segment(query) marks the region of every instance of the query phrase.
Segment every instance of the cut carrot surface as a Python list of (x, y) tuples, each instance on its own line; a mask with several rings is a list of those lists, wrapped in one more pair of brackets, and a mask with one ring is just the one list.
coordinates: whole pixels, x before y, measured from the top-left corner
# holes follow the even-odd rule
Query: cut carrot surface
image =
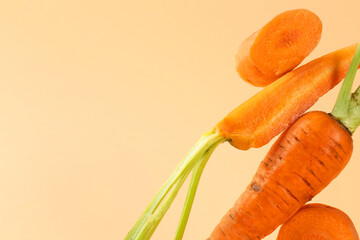
[(291, 219), (281, 226), (277, 239), (278, 240), (350, 240), (359, 240), (359, 237), (354, 225), (349, 216), (340, 210), (333, 207), (322, 204), (308, 204), (298, 211)]
[(283, 12), (275, 17), (258, 31), (254, 33), (249, 37), (239, 46), (235, 59), (237, 72), (244, 80), (255, 86), (265, 86), (276, 80), (286, 73), (290, 71), (300, 64), (306, 56), (310, 54), (320, 41), (322, 29), (322, 24), (317, 15), (310, 11), (305, 9), (296, 9)]

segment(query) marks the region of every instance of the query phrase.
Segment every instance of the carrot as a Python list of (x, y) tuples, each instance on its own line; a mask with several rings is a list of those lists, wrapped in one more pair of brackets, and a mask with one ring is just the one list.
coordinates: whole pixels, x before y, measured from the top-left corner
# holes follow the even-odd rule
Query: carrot
[(146, 240), (150, 238), (163, 217), (169, 208), (188, 175), (193, 171), (187, 198), (176, 235), (176, 239), (181, 239), (189, 216), (192, 204), (201, 174), (211, 154), (219, 144), (228, 141), (234, 146), (240, 149), (245, 150), (251, 147), (259, 147), (265, 144), (282, 131), (300, 115), (310, 107), (324, 94), (336, 85), (344, 76), (358, 44), (336, 51), (309, 63), (285, 75), (277, 81), (272, 83), (232, 112), (227, 116), (210, 131), (204, 134), (185, 157), (152, 200), (133, 227), (126, 236), (125, 240), (136, 239)]
[(350, 91), (356, 70), (360, 62), (360, 48), (359, 46), (349, 69), (334, 109), (331, 114), (315, 111), (303, 115), (278, 138), (258, 168), (250, 184), (212, 232), (209, 240), (230, 239), (260, 239), (268, 235), (298, 211), (304, 204), (310, 200), (329, 184), (343, 169), (350, 159), (353, 148), (352, 134), (360, 123), (360, 86), (351, 97)]
[(343, 240), (359, 240), (359, 237), (355, 227), (349, 216), (342, 211), (336, 208), (322, 204), (308, 204), (303, 207), (289, 220), (281, 226), (277, 239), (278, 240), (306, 240), (315, 239), (330, 240), (334, 239)]
[(358, 44), (357, 44), (335, 51), (312, 61), (288, 73), (262, 90), (239, 106), (231, 112), (221, 121), (217, 124), (216, 129), (221, 135), (230, 140), (231, 144), (238, 149), (245, 150), (253, 147), (257, 148), (264, 145), (281, 132), (293, 122), (304, 112), (309, 108), (323, 95), (339, 83), (345, 76)]
[(254, 33), (243, 42), (239, 47), (235, 57), (236, 69), (239, 75), (246, 81), (255, 86), (266, 86), (294, 68), (302, 62), (304, 58), (310, 54), (320, 41), (322, 29), (322, 24), (317, 15), (310, 11), (305, 9), (296, 9), (281, 13), (275, 17), (258, 31)]
[(353, 148), (351, 136), (346, 129), (328, 114), (321, 112), (312, 112), (304, 115), (300, 118), (287, 130), (280, 136), (262, 162), (248, 187), (224, 217), (211, 235), (210, 239), (260, 239), (269, 234), (290, 217), (302, 206), (317, 194), (337, 176), (349, 161)]
[(173, 201), (183, 183), (192, 170), (194, 171), (184, 209), (176, 235), (181, 237), (184, 231), (189, 215), (202, 170), (214, 149), (221, 143), (228, 141), (234, 146), (240, 149), (245, 150), (251, 147), (260, 147), (268, 142), (293, 122), (305, 111), (309, 108), (324, 94), (336, 85), (345, 75), (358, 44), (338, 50), (315, 60), (285, 75), (262, 90), (254, 96), (242, 104), (229, 114), (209, 132), (203, 135), (178, 166), (150, 203), (128, 234), (124, 240), (137, 239), (149, 239)]

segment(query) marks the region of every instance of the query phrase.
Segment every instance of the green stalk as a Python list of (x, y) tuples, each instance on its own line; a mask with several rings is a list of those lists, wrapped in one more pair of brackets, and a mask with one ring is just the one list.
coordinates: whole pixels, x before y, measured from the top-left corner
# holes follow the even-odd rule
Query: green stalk
[[(143, 233), (151, 230), (149, 226), (151, 221), (153, 223), (157, 221), (160, 222), (161, 218), (157, 217), (165, 213), (170, 206), (177, 193), (176, 189), (181, 187), (182, 183), (182, 179), (187, 176), (194, 167), (196, 163), (200, 161), (205, 152), (215, 143), (221, 141), (225, 141), (223, 137), (213, 130), (204, 134), (200, 139), (194, 146), (183, 160), (177, 167), (170, 177), (150, 203), (138, 220), (134, 226), (124, 239), (127, 240), (139, 239), (138, 236), (145, 236), (149, 233)], [(162, 204), (160, 208), (159, 205), (164, 201), (167, 204)], [(160, 211), (158, 211), (158, 207), (159, 207)]]
[(205, 152), (202, 161), (197, 163), (197, 164), (194, 168), (187, 195), (182, 213), (177, 230), (175, 236), (175, 240), (181, 240), (183, 236), (189, 217), (192, 206), (197, 189), (203, 170), (205, 167), (210, 157), (215, 149), (221, 142), (217, 142), (219, 143), (215, 144)]
[(352, 94), (350, 103), (349, 104), (349, 114), (347, 118), (342, 120), (343, 121), (345, 121), (343, 123), (351, 133), (354, 133), (356, 129), (360, 124), (360, 85), (357, 90)]
[(351, 95), (351, 89), (353, 84), (357, 69), (360, 63), (360, 44), (359, 44), (344, 80), (343, 84), (341, 88), (333, 110), (331, 114), (341, 122), (352, 134), (360, 124), (360, 103), (359, 98), (360, 92), (359, 88)]
[(160, 207), (156, 210), (156, 214), (151, 215), (146, 221), (138, 236), (134, 239), (137, 240), (145, 240), (150, 239), (150, 238), (158, 225), (162, 219), (168, 209), (175, 198), (180, 188), (190, 172), (190, 170), (188, 170), (185, 175), (180, 176), (180, 177), (172, 189), (170, 190), (169, 194), (165, 200), (161, 203)]
[(146, 220), (154, 211), (158, 206), (163, 199), (181, 174), (183, 174), (184, 170), (192, 159), (193, 159), (196, 152), (197, 147), (212, 133), (209, 132), (202, 135), (202, 136), (199, 140), (193, 147), (188, 154), (178, 166), (160, 190), (147, 207), (136, 223), (135, 225), (127, 235), (124, 240), (127, 240), (134, 239), (142, 227)]

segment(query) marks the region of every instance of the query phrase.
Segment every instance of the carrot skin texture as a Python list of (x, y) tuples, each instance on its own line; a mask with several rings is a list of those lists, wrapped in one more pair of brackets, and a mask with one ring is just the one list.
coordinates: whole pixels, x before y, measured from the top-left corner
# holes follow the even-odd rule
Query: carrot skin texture
[(311, 11), (304, 9), (296, 9), (283, 12), (276, 16), (258, 31), (254, 33), (244, 41), (240, 45), (235, 57), (236, 69), (239, 75), (246, 81), (255, 86), (263, 87), (274, 81), (300, 64), (305, 57), (310, 54), (320, 41), (322, 29), (322, 24), (319, 18)]
[(281, 226), (277, 239), (278, 240), (305, 240), (318, 239), (329, 240), (333, 239), (338, 240), (359, 240), (359, 237), (355, 227), (349, 216), (340, 210), (333, 207), (322, 204), (314, 203), (316, 204), (308, 204), (301, 208), (294, 216)]
[(231, 112), (221, 121), (216, 126), (218, 132), (229, 140), (232, 145), (241, 150), (246, 150), (252, 147), (258, 148), (266, 144), (274, 137), (284, 130), (302, 114), (308, 109), (323, 95), (334, 87), (344, 78), (356, 50), (358, 43), (354, 45), (337, 50), (312, 61), (288, 73), (276, 81), (266, 87), (249, 99), (240, 105)]
[(251, 182), (246, 189), (216, 227), (210, 236), (210, 240), (231, 239), (249, 240), (264, 238), (298, 211), (304, 204), (310, 200), (330, 183), (342, 170), (348, 162), (352, 154), (353, 144), (350, 133), (339, 123), (329, 115), (323, 112), (315, 111), (303, 115), (278, 138), (258, 168)]

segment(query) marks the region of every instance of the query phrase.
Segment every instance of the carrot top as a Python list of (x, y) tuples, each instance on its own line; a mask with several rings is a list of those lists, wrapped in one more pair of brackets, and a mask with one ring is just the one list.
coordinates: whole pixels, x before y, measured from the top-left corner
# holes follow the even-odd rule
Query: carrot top
[(352, 134), (360, 124), (360, 85), (355, 92), (351, 94), (351, 90), (354, 80), (357, 68), (359, 67), (360, 61), (360, 46), (358, 46), (353, 59), (351, 63), (342, 86), (335, 105), (333, 110), (331, 114), (341, 122), (348, 130)]
[(177, 194), (190, 172), (193, 171), (193, 176), (191, 180), (189, 190), (184, 209), (176, 235), (179, 236), (175, 239), (181, 239), (184, 232), (185, 228), (199, 180), (203, 169), (212, 153), (218, 145), (227, 140), (213, 129), (210, 131), (202, 135), (198, 141), (185, 157), (152, 200), (140, 217), (134, 226), (125, 237), (125, 240), (145, 240), (150, 238), (167, 211), (175, 198)]

